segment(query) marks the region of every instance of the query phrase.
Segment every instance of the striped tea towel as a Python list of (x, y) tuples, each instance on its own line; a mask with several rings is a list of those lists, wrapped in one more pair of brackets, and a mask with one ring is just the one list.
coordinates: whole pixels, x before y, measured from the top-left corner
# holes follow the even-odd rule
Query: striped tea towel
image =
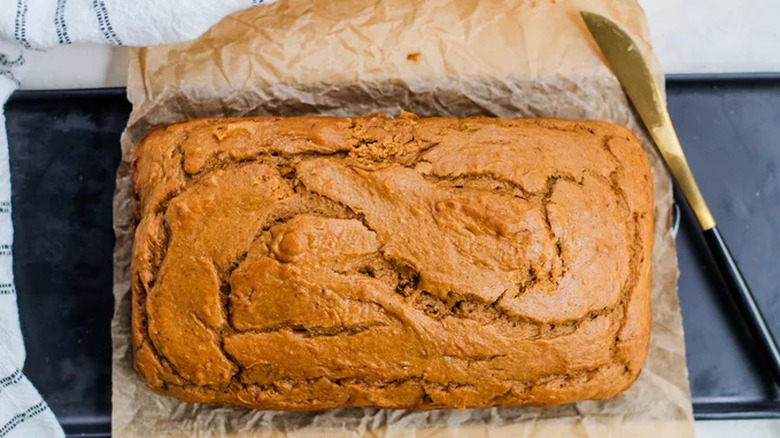
[(226, 15), (241, 9), (274, 0), (50, 0), (0, 0), (0, 438), (39, 437), (63, 437), (63, 431), (45, 402), (21, 371), (25, 357), (13, 279), (11, 247), (13, 238), (11, 215), (11, 194), (8, 145), (2, 108), (10, 95), (20, 85), (25, 66), (24, 51), (29, 50), (45, 50), (56, 45), (86, 42), (125, 46), (143, 46), (177, 42), (195, 38)]

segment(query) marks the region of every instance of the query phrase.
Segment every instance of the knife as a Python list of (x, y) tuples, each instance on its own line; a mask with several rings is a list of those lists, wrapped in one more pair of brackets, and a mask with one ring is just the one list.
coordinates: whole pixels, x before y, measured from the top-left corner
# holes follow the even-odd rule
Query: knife
[(742, 318), (755, 341), (761, 345), (767, 361), (767, 366), (771, 369), (775, 383), (780, 383), (780, 351), (751, 291), (720, 233), (713, 217), (694, 179), (656, 83), (638, 47), (627, 33), (611, 20), (595, 13), (580, 11), (587, 27), (649, 132), (669, 169), (680, 187), (699, 224), (705, 241), (718, 267), (727, 287)]

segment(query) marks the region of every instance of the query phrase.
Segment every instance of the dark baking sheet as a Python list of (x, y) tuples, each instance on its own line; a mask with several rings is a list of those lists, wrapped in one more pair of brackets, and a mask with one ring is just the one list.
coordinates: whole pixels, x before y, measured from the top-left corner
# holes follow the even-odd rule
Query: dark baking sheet
[[(22, 322), (29, 354), (25, 369), (71, 436), (108, 436), (110, 429), (110, 374), (111, 352), (109, 327), (113, 306), (111, 289), (113, 238), (111, 210), (115, 170), (119, 161), (119, 138), (130, 109), (122, 89), (15, 93), (6, 109), (12, 168), (15, 272)], [(668, 82), (669, 109), (693, 169), (723, 233), (753, 289), (776, 335), (780, 337), (780, 96), (780, 77), (763, 76), (748, 78), (675, 78)], [(688, 362), (696, 419), (780, 417), (780, 394), (756, 359), (756, 351), (730, 304), (689, 211), (683, 207), (678, 246), (681, 273), (679, 291), (685, 326)]]

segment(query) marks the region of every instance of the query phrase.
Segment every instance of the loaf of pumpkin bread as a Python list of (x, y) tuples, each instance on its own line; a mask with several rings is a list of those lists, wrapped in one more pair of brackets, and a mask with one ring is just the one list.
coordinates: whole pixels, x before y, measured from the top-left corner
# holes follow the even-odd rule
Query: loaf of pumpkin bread
[(608, 123), (550, 119), (420, 118), (405, 113), (396, 119), (378, 115), (354, 118), (306, 117), (289, 118), (201, 119), (153, 129), (136, 148), (133, 165), (137, 225), (132, 258), (133, 344), (135, 369), (152, 390), (190, 402), (212, 402), (279, 410), (315, 410), (346, 406), (425, 409), (481, 407), (524, 404), (549, 405), (616, 396), (630, 386), (640, 372), (648, 350), (653, 223), (651, 175), (638, 139), (627, 129)]

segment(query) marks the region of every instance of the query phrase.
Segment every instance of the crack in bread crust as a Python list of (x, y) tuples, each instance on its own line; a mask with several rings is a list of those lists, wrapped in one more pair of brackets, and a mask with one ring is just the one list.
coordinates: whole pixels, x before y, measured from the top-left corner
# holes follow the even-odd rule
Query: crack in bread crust
[[(342, 406), (412, 407), (416, 408), (475, 407), (526, 403), (544, 405), (617, 395), (636, 378), (646, 355), (649, 323), (629, 324), (629, 319), (648, 319), (649, 250), (652, 246), (652, 205), (647, 164), (637, 140), (621, 128), (602, 123), (587, 124), (549, 119), (512, 120), (387, 118), (372, 116), (354, 119), (306, 118), (299, 124), (315, 128), (310, 136), (304, 128), (260, 139), (261, 148), (238, 140), (259, 135), (252, 123), (271, 130), (294, 119), (212, 119), (173, 125), (173, 133), (157, 131), (138, 146), (133, 163), (138, 223), (154, 216), (160, 224), (137, 228), (133, 262), (134, 330), (137, 371), (154, 390), (190, 401), (221, 402), (261, 408), (306, 410)], [(276, 169), (264, 181), (282, 192), (266, 214), (249, 224), (256, 229), (241, 242), (239, 252), (219, 263), (204, 255), (218, 276), (216, 315), (205, 309), (188, 312), (202, 339), (212, 343), (224, 362), (202, 372), (182, 363), (182, 356), (169, 357), (173, 345), (163, 330), (149, 331), (149, 296), (160, 297), (161, 278), (173, 276), (168, 250), (176, 238), (169, 223), (192, 221), (192, 206), (212, 211), (190, 200), (208, 192), (216, 204), (223, 192), (214, 189), (240, 170), (249, 179), (260, 168)], [(515, 175), (502, 164), (489, 161), (469, 168), (456, 161), (458, 142), (468, 138), (483, 147), (505, 147), (507, 133), (532, 129), (593, 137), (605, 158), (597, 165), (572, 161), (549, 165), (547, 175)], [(600, 248), (612, 241), (596, 242), (596, 251), (617, 252), (620, 280), (611, 301), (605, 294), (584, 297), (571, 283), (586, 284), (581, 261), (572, 253), (580, 242), (573, 241), (565, 207), (583, 191), (604, 195), (604, 211), (616, 212), (625, 228), (615, 227), (626, 248)], [(331, 369), (314, 359), (307, 367), (277, 367), (273, 359), (258, 357), (257, 345), (327, 350), (334, 342), (360, 345), (407, 331), (410, 350), (404, 354), (425, 365), (400, 365), (390, 378), (364, 377), (349, 364)], [(393, 223), (405, 223), (410, 214), (442, 234), (456, 266), (472, 266), (465, 276), (477, 279), (480, 293), (451, 280), (454, 274), (432, 272), (431, 257), (407, 258), (420, 248), (393, 234)], [(564, 371), (549, 373), (540, 364), (526, 371), (505, 372), (502, 367), (521, 365), (535, 345), (608, 337), (608, 359), (585, 347), (583, 358), (562, 357)], [(275, 272), (297, 285), (289, 293), (308, 291), (302, 299), (335, 304), (337, 324), (329, 314), (311, 324), (269, 292), (253, 290), (257, 280), (276, 284), (261, 273)], [(296, 246), (322, 240), (325, 250), (342, 248), (329, 232), (353, 234), (366, 248), (351, 248), (311, 261)], [(449, 330), (487, 330), (481, 341), (502, 343), (498, 353), (441, 338)], [(417, 185), (426, 203), (417, 206), (414, 192), (399, 202), (393, 193), (404, 193), (408, 180)], [(344, 393), (329, 402), (323, 392), (305, 392), (314, 384)], [(515, 238), (519, 239), (497, 258), (487, 249)], [(555, 298), (568, 290), (571, 307), (559, 312)], [(528, 220), (513, 222), (499, 215), (511, 213)], [(307, 284), (304, 277), (313, 272), (321, 283)], [(500, 280), (485, 278), (485, 272), (504, 273)], [(350, 186), (372, 189), (371, 199)], [(511, 252), (538, 246), (534, 255)], [(468, 377), (472, 367), (489, 378)], [(393, 385), (405, 387), (403, 394), (386, 390)], [(170, 313), (154, 308), (158, 321)], [(609, 143), (624, 142), (617, 154)], [(558, 136), (546, 148), (560, 146)], [(264, 308), (280, 315), (261, 315)], [(302, 242), (294, 234), (305, 229)], [(631, 307), (635, 294), (642, 298)], [(160, 151), (145, 151), (161, 144)]]

